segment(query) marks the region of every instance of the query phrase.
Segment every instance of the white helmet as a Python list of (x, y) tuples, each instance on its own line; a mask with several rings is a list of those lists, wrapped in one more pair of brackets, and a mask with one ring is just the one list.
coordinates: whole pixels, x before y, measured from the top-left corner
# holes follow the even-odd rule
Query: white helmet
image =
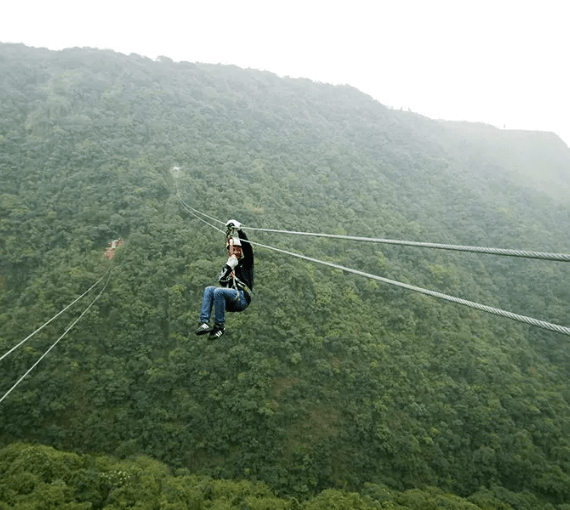
[(242, 247), (241, 240), (240, 241), (239, 237), (232, 237), (228, 239), (228, 244), (227, 246), (229, 250), (230, 245)]

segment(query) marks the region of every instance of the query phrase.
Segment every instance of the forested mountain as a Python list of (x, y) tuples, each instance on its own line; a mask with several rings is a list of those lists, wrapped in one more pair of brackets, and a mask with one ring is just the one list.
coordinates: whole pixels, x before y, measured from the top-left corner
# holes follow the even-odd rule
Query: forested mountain
[[(227, 317), (227, 334), (216, 342), (194, 335), (204, 286), (214, 283), (226, 256), (223, 235), (192, 215), (184, 203), (222, 222), (233, 217), (250, 227), (570, 253), (570, 149), (554, 135), (511, 132), (494, 128), (436, 121), (411, 113), (391, 110), (357, 90), (228, 66), (187, 63), (83, 48), (56, 52), (0, 43), (0, 357), (105, 275), (110, 279), (100, 298), (51, 352), (0, 405), (0, 501), (13, 507), (44, 491), (58, 491), (69, 508), (126, 508), (138, 496), (155, 508), (245, 508), (401, 508), (570, 509), (570, 338), (256, 246), (255, 299), (245, 312)], [(564, 263), (251, 231), (253, 241), (569, 327), (570, 323), (569, 265)], [(0, 362), (0, 398), (79, 316), (107, 280)], [(125, 239), (111, 262), (102, 256), (109, 241)]]

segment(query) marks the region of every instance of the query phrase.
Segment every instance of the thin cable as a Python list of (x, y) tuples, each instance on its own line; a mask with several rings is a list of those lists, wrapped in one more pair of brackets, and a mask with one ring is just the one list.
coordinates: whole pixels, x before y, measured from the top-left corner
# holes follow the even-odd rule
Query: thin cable
[(3, 355), (0, 358), (0, 362), (7, 356), (32, 337), (55, 319), (88, 293), (103, 280), (104, 277), (106, 276), (110, 269), (108, 269), (103, 276), (86, 291), (45, 323), (23, 340)]
[(340, 239), (380, 243), (440, 249), (491, 254), (527, 258), (548, 260), (570, 262), (570, 254), (565, 254), (542, 252), (507, 249), (484, 247), (455, 245), (421, 242), (394, 240), (378, 238), (372, 238), (330, 234), (316, 233), (259, 228), (242, 226), (242, 229), (285, 234), (300, 235)]
[(399, 282), (346, 267), (336, 264), (319, 260), (299, 254), (257, 243), (258, 242), (248, 241), (252, 244), (265, 248), (313, 262), (325, 265), (348, 272), (380, 281), (388, 284), (397, 286), (441, 299), (460, 304), (476, 309), (522, 322), (570, 336), (570, 328), (561, 326), (547, 322), (495, 308), (430, 290)]
[(179, 201), (186, 207), (189, 212), (194, 211), (192, 212), (197, 213), (211, 220), (221, 224), (225, 226), (225, 223), (213, 217), (201, 212), (198, 210), (193, 208), (187, 204), (178, 196)]
[[(203, 222), (207, 225), (224, 234), (226, 233), (224, 231), (209, 223), (205, 220), (193, 212), (194, 211), (204, 215), (204, 213), (202, 213), (189, 206), (183, 201), (179, 199), (182, 204), (183, 204), (187, 211), (188, 212), (194, 216), (194, 217)], [(207, 215), (205, 215), (205, 216), (218, 222), (224, 224), (224, 223), (218, 220)]]
[(74, 326), (87, 312), (91, 307), (100, 297), (110, 281), (110, 274), (103, 288), (95, 298), (81, 314), (66, 330), (48, 349), (34, 364), (7, 392), (0, 398), (0, 403), (20, 384), (23, 380), (47, 355), (59, 342)]
[[(323, 265), (331, 267), (386, 283), (448, 301), (466, 306), (482, 311), (532, 325), (538, 327), (570, 336), (570, 328), (554, 324), (522, 315), (459, 298), (434, 291), (392, 280), (353, 269), (347, 267), (313, 258), (292, 252), (269, 246), (249, 240), (246, 240), (251, 244)], [(218, 230), (217, 227), (205, 222), (209, 226)]]

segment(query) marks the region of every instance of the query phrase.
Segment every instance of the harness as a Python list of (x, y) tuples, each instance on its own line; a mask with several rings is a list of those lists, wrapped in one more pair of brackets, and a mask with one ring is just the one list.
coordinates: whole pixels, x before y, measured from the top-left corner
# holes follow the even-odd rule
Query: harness
[(243, 291), (245, 296), (248, 303), (249, 304), (251, 300), (252, 290), (245, 283), (235, 276), (231, 279), (233, 279), (233, 288), (236, 290), (237, 294), (235, 300), (236, 301), (238, 301), (240, 296), (239, 295), (239, 291)]

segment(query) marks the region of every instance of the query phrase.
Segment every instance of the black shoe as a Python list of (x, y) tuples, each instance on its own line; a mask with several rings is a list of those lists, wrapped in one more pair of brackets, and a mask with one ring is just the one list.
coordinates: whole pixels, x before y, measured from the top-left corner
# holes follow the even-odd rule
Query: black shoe
[(195, 330), (196, 335), (203, 335), (212, 331), (212, 327), (207, 323), (201, 323), (199, 327)]
[(225, 329), (223, 325), (218, 325), (216, 324), (212, 330), (211, 330), (209, 335), (209, 339), (219, 339), (224, 333)]

